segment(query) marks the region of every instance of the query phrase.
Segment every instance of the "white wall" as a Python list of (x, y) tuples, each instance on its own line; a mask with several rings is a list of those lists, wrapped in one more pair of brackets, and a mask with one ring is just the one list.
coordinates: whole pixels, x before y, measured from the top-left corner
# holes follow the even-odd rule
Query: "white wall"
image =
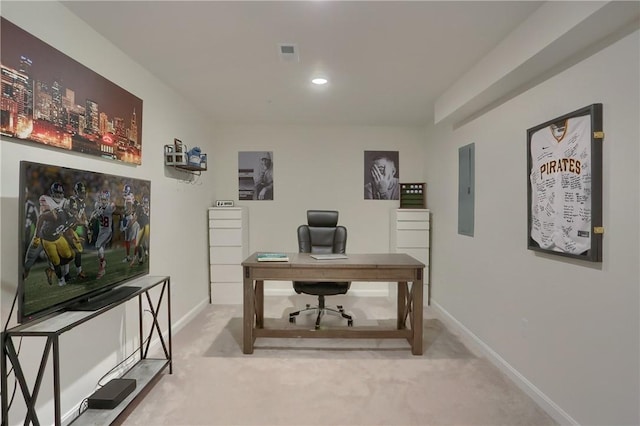
[[(179, 327), (198, 306), (203, 306), (207, 298), (208, 273), (206, 221), (206, 210), (213, 197), (213, 181), (206, 171), (196, 185), (174, 178), (186, 176), (163, 166), (163, 145), (177, 137), (190, 146), (200, 145), (205, 153), (210, 150), (208, 121), (191, 105), (94, 32), (58, 2), (2, 2), (2, 16), (108, 79), (143, 99), (143, 157), (141, 166), (131, 166), (68, 152), (20, 143), (6, 139), (0, 142), (1, 181), (0, 236), (2, 255), (0, 263), (1, 289), (1, 317), (3, 327), (7, 319), (17, 284), (19, 258), (16, 248), (18, 237), (18, 186), (19, 160), (28, 160), (151, 180), (152, 184), (151, 253), (150, 271), (152, 275), (170, 275), (172, 286), (172, 316), (175, 327)], [(62, 336), (61, 341), (63, 403), (62, 409), (65, 414), (94, 390), (98, 378), (125, 356), (133, 352), (133, 342), (137, 336), (137, 303), (131, 302), (125, 308), (117, 309)], [(54, 421), (51, 401), (51, 374), (49, 369), (38, 402), (41, 423), (50, 424)], [(27, 374), (32, 378), (38, 364), (42, 343), (33, 344), (25, 339), (20, 356), (26, 360)], [(21, 413), (20, 391), (11, 413)], [(121, 342), (129, 342), (127, 352), (119, 349)], [(23, 422), (20, 418), (12, 417), (11, 422)], [(10, 325), (16, 325), (14, 312)]]
[[(172, 276), (172, 316), (175, 328), (186, 321), (207, 301), (208, 264), (206, 208), (217, 199), (238, 199), (238, 180), (237, 161), (239, 151), (274, 151), (275, 201), (240, 201), (250, 209), (250, 250), (297, 250), (295, 228), (306, 220), (306, 210), (310, 208), (329, 208), (340, 210), (340, 222), (349, 228), (349, 250), (355, 252), (388, 252), (389, 213), (399, 202), (363, 200), (364, 150), (400, 150), (400, 175), (403, 181), (423, 181), (421, 160), (424, 147), (424, 134), (419, 129), (364, 127), (233, 126), (211, 129), (197, 110), (90, 29), (57, 2), (3, 2), (2, 16), (143, 99), (143, 165), (136, 167), (6, 140), (0, 143), (2, 172), (1, 191), (2, 296), (1, 311), (4, 324), (16, 289), (19, 259), (14, 247), (17, 240), (18, 190), (17, 181), (19, 161), (23, 159), (146, 179), (152, 182), (151, 274)], [(63, 413), (67, 413), (94, 390), (97, 379), (125, 355), (119, 344), (126, 340), (130, 352), (136, 340), (137, 308), (129, 306), (103, 316), (64, 335), (62, 339)], [(199, 145), (208, 155), (209, 170), (192, 184), (179, 180), (186, 175), (163, 166), (163, 145), (172, 142), (175, 136), (190, 146)], [(45, 380), (38, 405), (42, 423), (52, 422), (51, 384)], [(36, 369), (40, 349), (26, 342), (22, 352), (26, 364)], [(21, 403), (17, 400), (11, 413), (21, 413)]]
[[(638, 215), (640, 182), (637, 166), (640, 162), (638, 37), (636, 33), (455, 130), (443, 124), (430, 128), (425, 136), (416, 129), (361, 127), (227, 126), (212, 129), (197, 110), (78, 20), (57, 2), (1, 2), (3, 16), (143, 99), (143, 165), (135, 167), (4, 140), (0, 141), (0, 239), (1, 317), (4, 325), (17, 284), (17, 177), (19, 160), (26, 159), (152, 180), (153, 219), (151, 274), (172, 276), (172, 318), (179, 327), (206, 301), (208, 280), (206, 209), (217, 199), (237, 199), (237, 151), (274, 151), (275, 201), (238, 201), (250, 209), (250, 250), (296, 250), (295, 228), (304, 221), (307, 208), (334, 208), (340, 211), (340, 222), (349, 228), (349, 250), (356, 252), (383, 252), (388, 250), (389, 212), (398, 202), (363, 200), (363, 150), (399, 150), (402, 181), (427, 181), (427, 203), (432, 212), (432, 274), (434, 307), (473, 334), (532, 391), (545, 408), (567, 423), (596, 424), (639, 424), (638, 389), (640, 222)], [(526, 251), (526, 129), (554, 117), (595, 102), (604, 103), (604, 262), (596, 265)], [(110, 313), (63, 336), (63, 412), (69, 411), (92, 391), (98, 377), (124, 356), (117, 344), (135, 335), (136, 311), (128, 307)], [(475, 237), (471, 238), (457, 235), (457, 148), (476, 142), (476, 210)], [(162, 146), (176, 137), (209, 153), (209, 169), (194, 186), (174, 178), (182, 176), (163, 167)], [(51, 423), (50, 383), (45, 381), (38, 405), (42, 423)], [(25, 343), (22, 353), (36, 366), (34, 351)], [(186, 250), (185, 240), (197, 249)]]
[[(425, 171), (429, 189), (429, 204), (432, 211), (432, 277), (434, 306), (459, 326), (474, 335), (490, 355), (533, 394), (540, 403), (563, 422), (590, 425), (636, 425), (640, 423), (639, 408), (639, 334), (640, 231), (639, 216), (640, 178), (638, 171), (640, 131), (639, 35), (637, 31), (607, 48), (454, 130), (449, 124), (429, 128)], [(592, 103), (604, 103), (604, 261), (596, 264), (527, 251), (527, 174), (526, 129)], [(472, 142), (476, 144), (475, 237), (457, 235), (457, 148)]]
[[(364, 200), (364, 150), (399, 151), (400, 178), (401, 182), (424, 182), (423, 168), (424, 135), (422, 130), (415, 128), (338, 126), (220, 126), (214, 132), (215, 153), (211, 175), (214, 180), (217, 198), (235, 200), (236, 205), (248, 206), (250, 251), (297, 251), (296, 227), (306, 221), (306, 209), (334, 209), (340, 212), (339, 223), (348, 229), (347, 249), (351, 252), (389, 252), (389, 219), (391, 209), (399, 207), (399, 201)], [(272, 151), (274, 172), (274, 201), (238, 201), (238, 151)], [(353, 289), (374, 293), (381, 290), (385, 296), (388, 288), (354, 282)], [(284, 288), (291, 290), (291, 284), (268, 283), (266, 290)]]

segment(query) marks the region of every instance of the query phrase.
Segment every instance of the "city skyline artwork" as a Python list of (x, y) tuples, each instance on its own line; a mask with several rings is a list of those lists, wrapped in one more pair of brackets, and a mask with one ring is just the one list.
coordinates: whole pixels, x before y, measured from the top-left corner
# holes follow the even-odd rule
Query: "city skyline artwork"
[(20, 143), (35, 143), (117, 161), (139, 165), (142, 157), (142, 100), (129, 92), (5, 19), (1, 18), (0, 26), (1, 36), (0, 134)]

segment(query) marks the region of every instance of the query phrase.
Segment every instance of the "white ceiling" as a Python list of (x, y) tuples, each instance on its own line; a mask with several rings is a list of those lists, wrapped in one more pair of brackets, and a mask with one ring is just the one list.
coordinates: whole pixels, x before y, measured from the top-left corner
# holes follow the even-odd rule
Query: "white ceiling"
[[(420, 126), (433, 122), (433, 104), (441, 94), (544, 2), (517, 1), (441, 1), (372, 1), (255, 1), (64, 1), (65, 6), (141, 65), (193, 103), (216, 123), (273, 123)], [(282, 43), (292, 43), (298, 46), (299, 62), (287, 62), (280, 59), (278, 46)], [(309, 79), (318, 73), (328, 76), (330, 83), (322, 87), (313, 86)]]

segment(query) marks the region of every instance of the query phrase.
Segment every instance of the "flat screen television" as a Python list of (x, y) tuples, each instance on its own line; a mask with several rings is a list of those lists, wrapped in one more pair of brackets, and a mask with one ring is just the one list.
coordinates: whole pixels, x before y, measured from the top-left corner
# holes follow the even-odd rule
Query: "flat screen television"
[(135, 290), (135, 287), (118, 286), (136, 277), (149, 273), (150, 201), (150, 181), (26, 161), (20, 161), (19, 193), (20, 267), (18, 291), (18, 321), (24, 323), (64, 309), (90, 310), (97, 309)]

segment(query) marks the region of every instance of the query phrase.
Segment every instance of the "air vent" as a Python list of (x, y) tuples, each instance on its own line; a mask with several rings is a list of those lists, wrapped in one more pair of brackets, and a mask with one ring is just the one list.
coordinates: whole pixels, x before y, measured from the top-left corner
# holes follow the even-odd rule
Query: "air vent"
[(290, 43), (283, 43), (278, 45), (279, 50), (279, 54), (282, 61), (289, 62), (299, 62), (299, 57), (297, 45)]

